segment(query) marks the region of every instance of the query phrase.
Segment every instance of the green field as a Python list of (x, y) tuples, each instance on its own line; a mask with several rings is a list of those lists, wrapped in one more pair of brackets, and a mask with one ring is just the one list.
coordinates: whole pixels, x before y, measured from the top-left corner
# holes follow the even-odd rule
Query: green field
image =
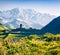
[(56, 34), (56, 35), (49, 33), (47, 33), (41, 36), (39, 34), (39, 36), (37, 35), (33, 35), (22, 37), (21, 36), (17, 37), (15, 35), (9, 34), (8, 37), (7, 37), (4, 39), (0, 38), (0, 55), (60, 55), (60, 34)]

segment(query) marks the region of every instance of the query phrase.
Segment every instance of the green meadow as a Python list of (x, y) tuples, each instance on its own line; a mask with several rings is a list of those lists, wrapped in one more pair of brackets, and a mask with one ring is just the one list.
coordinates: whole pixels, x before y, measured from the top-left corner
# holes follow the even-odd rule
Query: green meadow
[(43, 35), (33, 35), (21, 37), (22, 36), (16, 37), (18, 36), (14, 34), (13, 36), (13, 34), (9, 34), (5, 39), (1, 38), (0, 39), (0, 55), (60, 55), (60, 34), (55, 34), (55, 35), (50, 33), (46, 33)]

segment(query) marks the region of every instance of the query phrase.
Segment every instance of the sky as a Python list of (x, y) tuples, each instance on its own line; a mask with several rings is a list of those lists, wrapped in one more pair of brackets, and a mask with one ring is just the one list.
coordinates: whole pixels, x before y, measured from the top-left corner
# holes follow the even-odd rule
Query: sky
[(0, 0), (0, 10), (9, 10), (15, 8), (17, 8), (22, 9), (20, 8), (27, 9), (35, 9), (37, 12), (46, 13), (53, 15), (59, 16), (60, 14), (60, 0)]

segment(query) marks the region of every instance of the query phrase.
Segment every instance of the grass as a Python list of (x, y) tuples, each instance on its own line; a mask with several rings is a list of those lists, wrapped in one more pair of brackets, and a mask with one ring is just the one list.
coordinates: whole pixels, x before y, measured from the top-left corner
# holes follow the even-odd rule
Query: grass
[(60, 39), (60, 34), (56, 34), (56, 35), (49, 33), (45, 33), (47, 34), (42, 35), (44, 36), (32, 35), (24, 37), (19, 38), (21, 37), (19, 36), (20, 37), (16, 37), (13, 35), (9, 34), (9, 36), (0, 42), (0, 55), (60, 55), (60, 41), (59, 37)]

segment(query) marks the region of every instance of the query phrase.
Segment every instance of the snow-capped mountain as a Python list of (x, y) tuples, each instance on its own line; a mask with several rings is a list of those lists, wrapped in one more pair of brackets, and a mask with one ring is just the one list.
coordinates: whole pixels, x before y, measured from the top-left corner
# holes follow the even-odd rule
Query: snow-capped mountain
[(56, 17), (52, 15), (39, 13), (31, 9), (21, 9), (15, 8), (10, 10), (4, 11), (0, 11), (0, 22), (6, 26), (10, 28), (18, 28), (20, 24), (23, 24), (23, 27), (28, 28), (30, 27), (40, 29), (44, 26), (48, 24), (49, 22), (55, 18)]

